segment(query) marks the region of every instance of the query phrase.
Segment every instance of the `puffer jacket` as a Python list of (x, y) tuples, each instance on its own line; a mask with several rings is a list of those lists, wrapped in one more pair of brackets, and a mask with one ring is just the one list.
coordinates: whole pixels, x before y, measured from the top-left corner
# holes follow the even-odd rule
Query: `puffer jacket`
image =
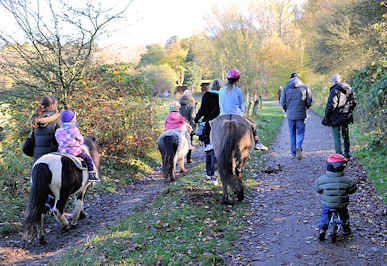
[(323, 120), (323, 124), (329, 126), (338, 126), (346, 124), (353, 123), (353, 111), (356, 106), (356, 102), (355, 99), (354, 94), (351, 87), (346, 83), (337, 83), (330, 88), (330, 92), (327, 103), (325, 111), (325, 115)]
[(182, 95), (180, 99), (179, 98), (179, 102), (181, 106), (179, 112), (189, 123), (191, 127), (194, 127), (195, 104), (195, 101), (193, 97), (192, 96)]
[(196, 115), (195, 120), (194, 118), (195, 123), (198, 123), (201, 118), (203, 117), (203, 122), (206, 122), (201, 136), (199, 136), (199, 140), (203, 141), (206, 145), (210, 143), (209, 137), (210, 133), (210, 128), (209, 121), (216, 118), (219, 114), (220, 112), (218, 91), (214, 92), (215, 91), (206, 91), (202, 97), (201, 105)]
[(37, 123), (37, 127), (33, 128), (34, 135), (34, 139), (33, 160), (35, 161), (45, 154), (58, 151), (58, 144), (55, 137), (55, 130), (61, 126), (60, 114), (55, 111), (45, 111)]
[(355, 192), (357, 188), (353, 181), (349, 178), (344, 176), (343, 172), (333, 172), (327, 171), (326, 174), (320, 177), (315, 181), (314, 186), (315, 191), (322, 194), (321, 201), (323, 204), (330, 208), (342, 208), (346, 207), (349, 203), (349, 195)]
[(282, 107), (286, 113), (287, 119), (291, 120), (306, 119), (306, 110), (311, 107), (312, 101), (312, 96), (311, 92), (308, 88), (300, 79), (296, 77), (288, 81), (283, 89), (281, 94), (280, 103)]
[(164, 124), (165, 128), (165, 130), (176, 129), (181, 129), (186, 130), (185, 124), (185, 120), (183, 116), (180, 113), (176, 112), (170, 112), (167, 117)]

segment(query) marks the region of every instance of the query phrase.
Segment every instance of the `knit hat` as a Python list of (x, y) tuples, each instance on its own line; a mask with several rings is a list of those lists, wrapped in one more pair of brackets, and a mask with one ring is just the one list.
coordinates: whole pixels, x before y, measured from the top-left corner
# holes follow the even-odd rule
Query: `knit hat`
[(70, 110), (64, 110), (61, 114), (61, 119), (62, 123), (68, 123), (72, 121), (75, 117), (76, 116), (75, 112), (74, 112)]
[(180, 106), (181, 106), (179, 102), (175, 101), (171, 102), (173, 103), (170, 103), (169, 107), (171, 112), (179, 112)]
[(227, 79), (239, 79), (240, 77), (240, 71), (238, 69), (234, 68), (230, 69), (227, 73)]
[(187, 96), (191, 96), (192, 94), (191, 90), (188, 89), (184, 91), (183, 95)]

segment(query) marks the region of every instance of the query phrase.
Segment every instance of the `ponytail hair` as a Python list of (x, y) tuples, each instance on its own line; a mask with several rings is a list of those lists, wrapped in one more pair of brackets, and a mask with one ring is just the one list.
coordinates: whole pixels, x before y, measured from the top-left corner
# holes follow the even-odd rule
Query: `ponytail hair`
[(31, 118), (32, 127), (34, 128), (37, 127), (37, 124), (40, 119), (45, 111), (50, 110), (48, 109), (52, 106), (51, 105), (56, 103), (56, 98), (53, 96), (48, 96), (46, 95), (41, 97), (38, 107), (37, 107), (35, 112)]
[(238, 81), (239, 81), (239, 78), (229, 78), (227, 79), (227, 83), (226, 85), (228, 90), (231, 90), (234, 84)]

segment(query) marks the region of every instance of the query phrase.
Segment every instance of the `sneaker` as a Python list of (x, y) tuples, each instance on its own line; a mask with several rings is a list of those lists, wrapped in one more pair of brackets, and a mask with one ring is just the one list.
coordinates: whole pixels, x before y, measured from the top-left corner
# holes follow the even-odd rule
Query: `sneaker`
[(95, 171), (91, 171), (89, 172), (89, 176), (88, 180), (91, 181), (100, 181), (100, 180), (97, 176), (96, 172)]
[(327, 230), (322, 228), (320, 229), (319, 230), (319, 239), (320, 241), (324, 241), (325, 239), (326, 231)]
[(213, 145), (211, 144), (207, 144), (204, 150), (206, 152), (213, 150)]
[(208, 180), (212, 180), (212, 176), (206, 175), (206, 179)]
[(211, 184), (217, 186), (218, 184), (218, 182), (217, 177), (213, 176), (211, 179)]
[(351, 234), (351, 230), (349, 224), (343, 224), (343, 234), (346, 235), (347, 235)]
[(303, 159), (302, 158), (302, 153), (301, 148), (297, 147), (296, 150), (296, 158), (299, 160)]
[(269, 149), (261, 143), (259, 142), (257, 142), (255, 146), (256, 151), (257, 150), (261, 150), (266, 151)]

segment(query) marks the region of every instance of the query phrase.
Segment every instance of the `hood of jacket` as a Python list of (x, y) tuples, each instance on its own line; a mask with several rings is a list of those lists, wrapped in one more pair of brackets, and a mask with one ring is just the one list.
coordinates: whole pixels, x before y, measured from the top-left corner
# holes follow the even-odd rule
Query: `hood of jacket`
[(182, 105), (190, 105), (188, 104), (194, 105), (195, 103), (195, 101), (193, 97), (192, 96), (182, 95), (180, 99), (179, 98), (179, 103)]
[(286, 86), (290, 88), (299, 88), (305, 86), (304, 83), (298, 78), (296, 77), (291, 79), (287, 82)]
[(50, 123), (60, 118), (60, 113), (58, 113), (55, 111), (45, 111), (42, 116), (38, 121), (37, 123), (38, 127), (45, 127)]
[(349, 95), (352, 91), (351, 87), (346, 83), (342, 82), (338, 83), (336, 83), (332, 88), (332, 89), (336, 89), (340, 91), (342, 93), (346, 95)]

